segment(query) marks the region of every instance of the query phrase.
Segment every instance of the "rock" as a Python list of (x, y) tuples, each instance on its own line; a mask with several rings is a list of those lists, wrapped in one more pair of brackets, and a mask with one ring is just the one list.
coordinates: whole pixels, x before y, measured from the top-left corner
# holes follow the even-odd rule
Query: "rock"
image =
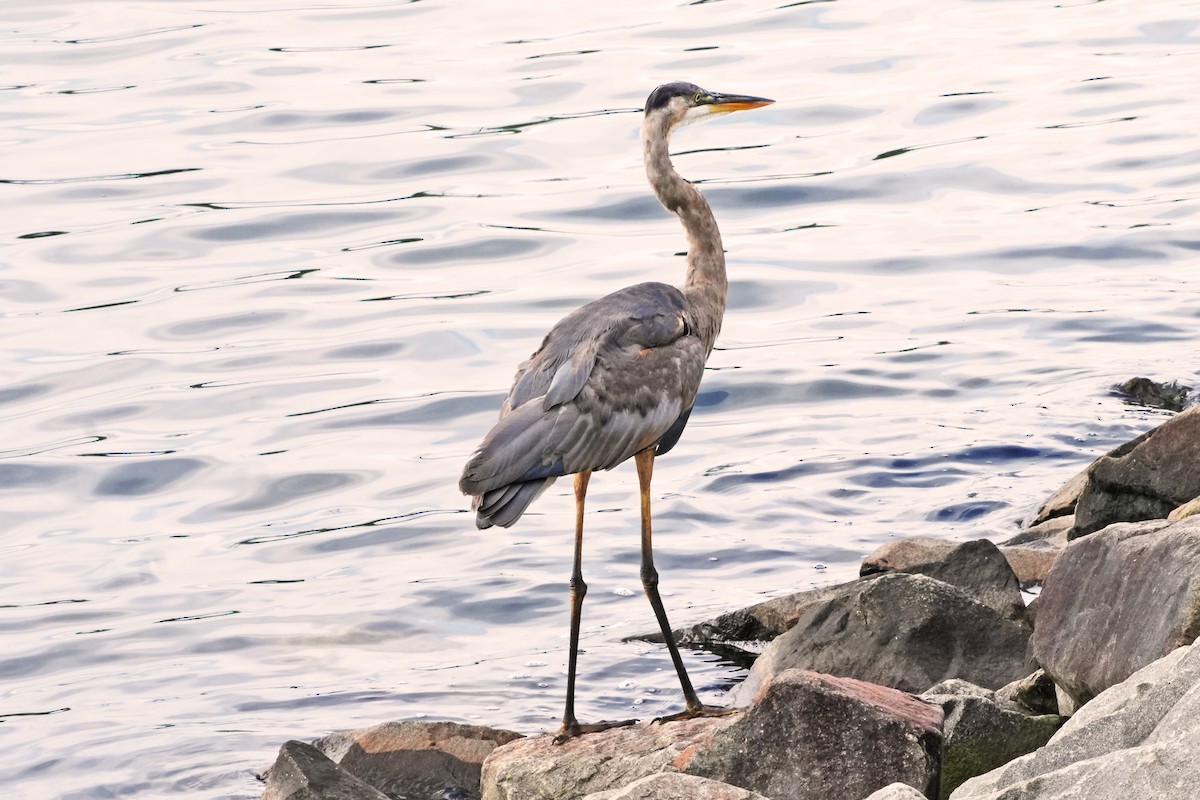
[(893, 783), (869, 795), (865, 800), (925, 800), (926, 796), (919, 791), (912, 787), (902, 783)]
[(1068, 533), (1074, 525), (1074, 514), (1046, 520), (1012, 537), (999, 545), (1000, 552), (1004, 555), (1023, 588), (1043, 583), (1045, 578), (1061, 550), (1066, 546)]
[(267, 784), (262, 800), (388, 800), (387, 796), (340, 768), (324, 754), (312, 746), (298, 741), (289, 741), (282, 746), (276, 761), (264, 776)]
[(1011, 619), (1023, 617), (1025, 606), (1020, 590), (1020, 583), (1005, 557), (992, 542), (982, 539), (958, 543), (919, 537), (885, 544), (865, 559), (859, 575), (887, 572), (922, 574), (962, 589), (972, 598)]
[(734, 704), (745, 704), (771, 677), (791, 668), (807, 669), (869, 681), (908, 692), (921, 692), (939, 681), (957, 676), (989, 688), (996, 688), (1027, 674), (1026, 652), (1030, 629), (967, 596), (962, 590), (920, 574), (891, 573), (845, 585), (836, 597), (805, 609), (793, 628), (770, 643), (754, 665), (746, 681), (731, 692)]
[(940, 684), (922, 695), (922, 699), (940, 704), (944, 712), (941, 793), (942, 800), (967, 779), (983, 774), (1044, 745), (1066, 720), (1056, 715), (1029, 715), (1002, 705), (995, 700), (996, 694), (980, 687), (958, 685), (962, 681), (954, 681), (952, 686)]
[[(1099, 460), (1093, 462), (1073, 477), (1050, 497), (1026, 523), (1026, 527), (1033, 528), (1051, 519), (1074, 514), (1076, 509), (1078, 499), (1089, 480), (1092, 471)], [(1121, 458), (1148, 438), (1153, 431), (1149, 431), (1128, 442), (1124, 443), (1101, 458)]]
[(1175, 521), (1199, 514), (1200, 514), (1200, 496), (1177, 507), (1168, 515), (1167, 519), (1171, 521)]
[(1017, 710), (1033, 715), (1041, 715), (1045, 714), (1056, 715), (1060, 714), (1057, 698), (1056, 686), (1044, 670), (1040, 669), (1030, 675), (1003, 687), (995, 691), (995, 699), (1001, 706)]
[(764, 796), (752, 791), (696, 776), (679, 773), (658, 773), (638, 780), (621, 789), (587, 795), (584, 800), (686, 800), (769, 800)]
[(1069, 800), (1077, 797), (1092, 800), (1128, 800), (1132, 798), (1154, 798), (1158, 800), (1192, 800), (1200, 783), (1200, 760), (1196, 756), (1196, 742), (1200, 740), (1200, 646), (1181, 647), (1104, 692), (1078, 711), (1042, 748), (982, 776), (969, 780), (951, 794), (951, 800)]
[(514, 732), (444, 721), (428, 722), (391, 722), (368, 728), (335, 733), (313, 742), (316, 748), (339, 765), (341, 769), (386, 795), (421, 800), (432, 797), (441, 798), (445, 790), (454, 789), (471, 794), (479, 791), (481, 763), (496, 747), (522, 737)]
[(554, 744), (552, 734), (520, 739), (496, 749), (484, 763), (481, 783), (483, 800), (566, 800), (621, 788), (640, 778), (665, 771), (679, 771), (677, 764), (696, 749), (708, 746), (714, 734), (736, 722), (741, 714), (617, 728), (573, 738), (560, 745)]
[[(769, 641), (791, 628), (800, 614), (806, 609), (837, 595), (850, 583), (810, 590), (768, 600), (743, 609), (721, 615), (711, 620), (672, 632), (678, 645), (704, 648), (725, 653), (733, 649), (735, 658), (738, 652), (750, 655), (749, 662), (758, 654), (758, 644)], [(663, 643), (661, 632), (656, 631), (629, 638), (639, 640)]]
[(1053, 567), (1038, 600), (1037, 624), (1031, 641), (1034, 657), (1059, 687), (1080, 705), (1175, 648), (1192, 642), (1200, 631), (1200, 517), (1176, 522), (1158, 521), (1119, 524), (1070, 543)]
[(554, 745), (550, 736), (519, 740), (496, 749), (483, 766), (483, 800), (567, 800), (618, 790), (646, 776), (662, 772), (679, 772), (729, 784), (777, 800), (857, 800), (896, 780), (936, 791), (940, 752), (942, 710), (901, 692), (861, 682), (797, 670), (783, 673), (765, 687), (748, 710), (730, 715), (612, 729)]
[(879, 547), (863, 560), (859, 574), (863, 577), (874, 574), (896, 571), (912, 571), (912, 567), (942, 560), (960, 544), (950, 540), (931, 537), (911, 537), (890, 541)]
[(1180, 386), (1177, 382), (1161, 383), (1142, 377), (1135, 377), (1114, 388), (1116, 393), (1124, 397), (1127, 401), (1138, 405), (1161, 408), (1173, 411), (1182, 411), (1188, 403), (1191, 386)]
[(1089, 468), (1087, 481), (1076, 502), (1074, 527), (1069, 537), (1073, 539), (1100, 530), (1113, 523), (1165, 518), (1176, 507), (1200, 495), (1200, 406), (1183, 412), (1139, 438), (1125, 452), (1103, 456)]
[(930, 797), (937, 789), (942, 741), (941, 710), (908, 694), (878, 685), (801, 670), (790, 670), (775, 677), (759, 694), (748, 712), (731, 726), (714, 735), (712, 747), (696, 752), (683, 770), (754, 789), (776, 800), (852, 800), (897, 781), (922, 788)]

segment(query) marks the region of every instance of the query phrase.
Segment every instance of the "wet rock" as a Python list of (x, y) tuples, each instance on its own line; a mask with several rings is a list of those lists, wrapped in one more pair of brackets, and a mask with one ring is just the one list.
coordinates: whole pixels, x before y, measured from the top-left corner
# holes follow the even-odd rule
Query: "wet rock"
[(746, 681), (731, 692), (734, 704), (743, 705), (772, 677), (788, 669), (798, 668), (855, 678), (914, 693), (923, 691), (941, 680), (958, 677), (989, 688), (997, 688), (1028, 674), (1026, 653), (1030, 629), (969, 597), (963, 590), (920, 574), (890, 573), (843, 586), (833, 598), (804, 610), (793, 628), (770, 643), (754, 665)]
[(621, 789), (587, 795), (583, 800), (681, 800), (685, 798), (689, 800), (768, 800), (763, 795), (724, 783), (681, 773), (659, 773), (638, 780)]
[(1033, 654), (1040, 665), (1075, 702), (1081, 704), (1168, 652), (1194, 640), (1200, 631), (1200, 517), (1177, 522), (1157, 521), (1119, 524), (1075, 541), (1064, 550), (1048, 576), (1038, 601), (1037, 624), (1032, 640)]
[(1081, 709), (1042, 748), (963, 784), (951, 794), (951, 800), (1068, 800), (1076, 797), (1091, 800), (1127, 800), (1131, 798), (1154, 798), (1158, 800), (1192, 800), (1200, 783), (1200, 759), (1196, 758), (1196, 742), (1200, 740), (1200, 646), (1182, 647), (1105, 691)]
[(387, 796), (339, 767), (320, 751), (308, 744), (297, 741), (289, 741), (282, 746), (276, 761), (263, 777), (267, 783), (262, 800), (388, 800)]
[(1178, 506), (1200, 496), (1200, 408), (1192, 408), (1169, 420), (1131, 443), (1128, 449), (1101, 457), (1088, 470), (1087, 481), (1076, 502), (1074, 527), (1069, 538), (1077, 538), (1102, 529), (1115, 522), (1129, 522), (1165, 518)]
[(893, 783), (869, 795), (865, 800), (927, 800), (924, 794), (912, 787), (902, 783)]
[(519, 740), (497, 749), (483, 765), (483, 800), (569, 800), (621, 789), (648, 775), (664, 772), (682, 772), (750, 790), (775, 800), (858, 800), (888, 783), (899, 781), (936, 791), (941, 742), (941, 710), (904, 693), (858, 681), (800, 671), (783, 672), (762, 691), (748, 710), (725, 716), (619, 728), (576, 738), (555, 746), (550, 736)]
[(1003, 553), (990, 541), (982, 539), (959, 543), (922, 537), (886, 543), (865, 559), (859, 575), (889, 572), (899, 572), (925, 575), (961, 589), (974, 599), (1011, 619), (1018, 619), (1023, 616), (1025, 605), (1020, 592), (1020, 583)]
[(940, 704), (945, 714), (940, 798), (945, 799), (951, 791), (968, 779), (983, 774), (1044, 745), (1066, 720), (1056, 715), (1029, 715), (997, 701), (997, 693), (959, 681), (951, 681), (936, 686), (921, 696), (926, 701)]
[(1192, 387), (1180, 385), (1176, 382), (1157, 382), (1145, 377), (1135, 377), (1114, 388), (1116, 393), (1132, 403), (1143, 406), (1159, 408), (1174, 411), (1181, 411), (1188, 405), (1190, 392)]

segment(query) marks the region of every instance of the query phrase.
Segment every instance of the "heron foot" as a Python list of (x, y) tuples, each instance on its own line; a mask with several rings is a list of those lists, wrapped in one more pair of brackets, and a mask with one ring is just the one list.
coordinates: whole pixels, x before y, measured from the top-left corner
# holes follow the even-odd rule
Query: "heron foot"
[(575, 721), (565, 722), (553, 741), (554, 745), (560, 745), (572, 738), (588, 733), (595, 733), (615, 728), (630, 726), (636, 724), (639, 720), (633, 719), (614, 721), (603, 721), (598, 723), (582, 724)]
[(728, 716), (736, 713), (742, 709), (732, 708), (721, 708), (706, 706), (701, 704), (671, 715), (655, 718), (651, 724), (671, 722), (704, 717), (715, 717)]

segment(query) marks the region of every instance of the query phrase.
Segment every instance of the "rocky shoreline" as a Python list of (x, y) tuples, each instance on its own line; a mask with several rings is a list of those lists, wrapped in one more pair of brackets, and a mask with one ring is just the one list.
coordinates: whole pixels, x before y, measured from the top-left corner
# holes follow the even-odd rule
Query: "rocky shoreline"
[[(1191, 799), (1200, 783), (1200, 624), (1200, 408), (1191, 408), (1093, 462), (1042, 505), (1018, 535), (1002, 543), (913, 539), (893, 541), (866, 558), (856, 581), (771, 600), (674, 633), (687, 646), (740, 652), (754, 662), (747, 680), (731, 692), (731, 715), (612, 729), (554, 744), (551, 735), (536, 736), (447, 722), (398, 722), (285, 745), (267, 773), (264, 800), (569, 800), (809, 800), (897, 800), (908, 797), (935, 800), (1047, 800), (1070, 797)], [(1135, 378), (1120, 391), (1155, 398), (1171, 395)], [(1021, 588), (1041, 587), (1038, 597), (1026, 607)]]

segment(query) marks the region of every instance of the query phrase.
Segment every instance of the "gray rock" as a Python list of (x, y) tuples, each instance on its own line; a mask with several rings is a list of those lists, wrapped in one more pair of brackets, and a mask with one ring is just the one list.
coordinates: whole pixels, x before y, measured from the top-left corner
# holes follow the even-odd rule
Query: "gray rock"
[(902, 783), (893, 783), (869, 795), (865, 800), (926, 800), (926, 796), (919, 791), (912, 787)]
[(568, 800), (620, 790), (643, 777), (663, 772), (679, 772), (718, 781), (777, 800), (857, 800), (891, 782), (899, 781), (936, 791), (941, 741), (941, 710), (904, 693), (858, 681), (791, 670), (765, 687), (750, 710), (725, 716), (617, 728), (553, 744), (550, 736), (518, 740), (494, 750), (483, 767), (483, 800)]
[(1018, 579), (1006, 558), (992, 542), (982, 539), (959, 543), (922, 537), (886, 543), (865, 559), (860, 570), (860, 576), (888, 572), (899, 572), (925, 575), (961, 589), (974, 599), (1011, 619), (1021, 619), (1025, 608)]
[(905, 693), (862, 681), (791, 669), (775, 677), (759, 694), (750, 710), (731, 726), (715, 733), (710, 747), (697, 751), (683, 770), (750, 788), (777, 800), (854, 800), (896, 781), (922, 788), (930, 797), (936, 793), (940, 765), (942, 710)]
[(865, 558), (860, 567), (860, 577), (886, 572), (901, 571), (909, 572), (914, 567), (942, 560), (960, 544), (947, 539), (931, 537), (909, 537), (896, 539), (883, 544)]
[(1070, 543), (1053, 567), (1038, 600), (1037, 621), (1032, 641), (1033, 655), (1058, 686), (1080, 705), (1180, 645), (1192, 642), (1200, 631), (1200, 517), (1174, 522), (1159, 521), (1119, 524)]
[(983, 774), (1044, 745), (1066, 720), (1056, 715), (1029, 715), (997, 703), (996, 693), (958, 681), (942, 683), (920, 696), (926, 701), (941, 704), (945, 715), (940, 798), (945, 800), (951, 791), (968, 779)]
[(995, 699), (1001, 706), (1034, 715), (1050, 714), (1055, 716), (1060, 713), (1057, 697), (1056, 686), (1044, 670), (1040, 669), (1030, 675), (996, 690)]
[(951, 800), (1067, 800), (1078, 797), (1093, 800), (1128, 800), (1132, 798), (1154, 798), (1158, 800), (1193, 800), (1200, 781), (1200, 760), (1196, 756), (1196, 742), (1200, 740), (1200, 647), (1193, 645), (1176, 650), (1099, 695), (1072, 717), (1044, 747), (980, 777), (972, 778), (952, 793)]
[(735, 705), (744, 705), (770, 678), (788, 669), (799, 668), (860, 679), (909, 692), (921, 692), (943, 679), (959, 677), (992, 689), (1029, 674), (1026, 653), (1030, 630), (1026, 625), (1007, 618), (946, 583), (918, 574), (891, 573), (844, 586), (838, 596), (804, 610), (793, 628), (770, 643), (755, 663), (746, 681), (730, 692)]
[(368, 728), (335, 733), (313, 742), (316, 748), (338, 764), (341, 769), (386, 795), (421, 800), (441, 798), (447, 789), (457, 789), (470, 795), (479, 791), (481, 763), (492, 750), (522, 736), (514, 732), (444, 721), (427, 722), (407, 721), (386, 723)]
[(387, 796), (340, 768), (326, 756), (311, 745), (297, 741), (289, 741), (282, 746), (276, 761), (263, 777), (267, 783), (262, 800), (388, 800)]
[[(1050, 497), (1043, 504), (1027, 522), (1026, 527), (1033, 529), (1045, 522), (1063, 516), (1074, 515), (1079, 497), (1088, 483), (1093, 469), (1100, 459), (1098, 459), (1071, 478)], [(1145, 433), (1128, 442), (1122, 444), (1101, 458), (1119, 459), (1127, 454), (1148, 438), (1154, 430)]]
[(763, 795), (724, 783), (681, 773), (658, 773), (638, 780), (621, 789), (602, 792), (587, 795), (583, 800), (685, 800), (761, 800), (768, 800)]
[(1022, 587), (1028, 587), (1042, 583), (1060, 552), (1066, 546), (1068, 533), (1074, 527), (1074, 514), (1049, 519), (1023, 531), (1000, 544), (999, 548), (1017, 577)]
[(1087, 481), (1076, 502), (1075, 524), (1069, 538), (1077, 538), (1102, 529), (1113, 523), (1166, 518), (1176, 507), (1200, 495), (1200, 408), (1193, 408), (1183, 412), (1113, 453), (1102, 457), (1089, 467)]
[[(837, 595), (855, 582), (805, 591), (761, 602), (746, 608), (723, 614), (711, 620), (672, 632), (679, 645), (721, 650), (732, 650), (756, 656), (761, 643), (770, 641), (791, 628), (800, 614), (806, 609)], [(661, 643), (663, 639), (661, 632), (656, 631), (629, 638)]]

